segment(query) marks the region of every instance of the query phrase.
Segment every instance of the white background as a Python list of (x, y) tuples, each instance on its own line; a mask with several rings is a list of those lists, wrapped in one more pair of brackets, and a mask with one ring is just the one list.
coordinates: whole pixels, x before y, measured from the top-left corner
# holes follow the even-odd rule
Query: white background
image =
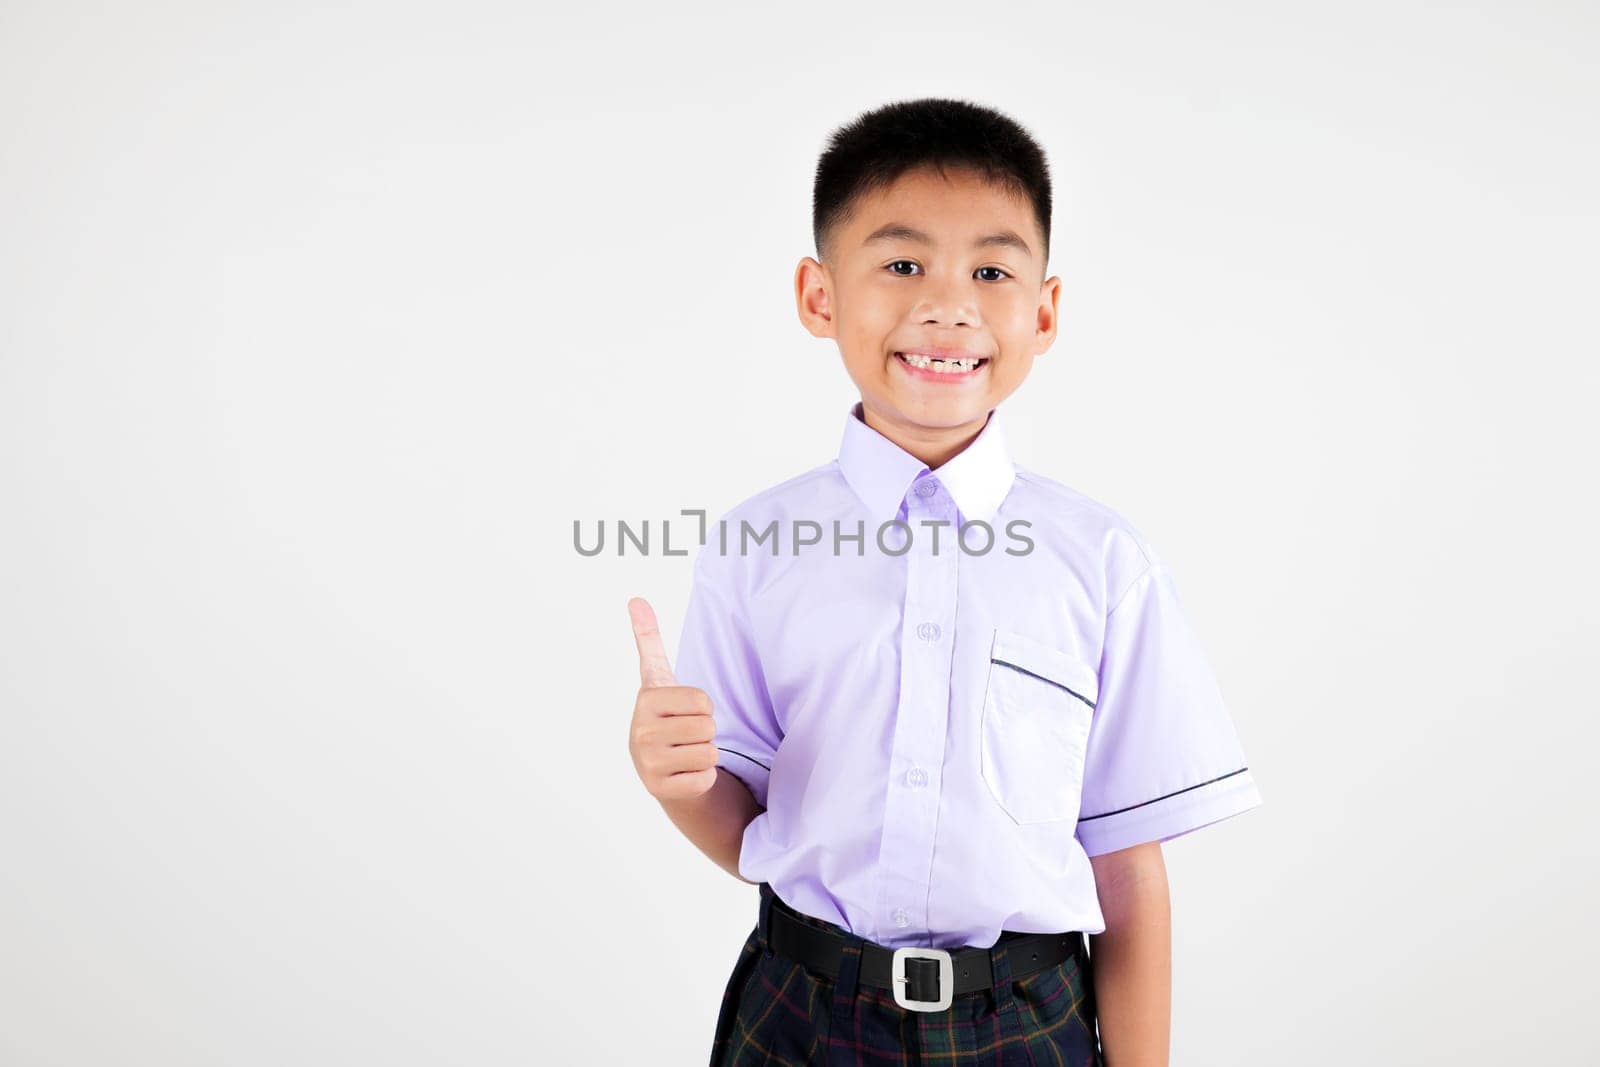
[(12, 1065), (703, 1063), (727, 975), (756, 915), (756, 897), (682, 839), (636, 779), (625, 744), (638, 673), (625, 600), (648, 596), (674, 649), (690, 580), (687, 557), (578, 556), (571, 526), (718, 509), (833, 457), (852, 392), (834, 346), (798, 326), (790, 281), (810, 245), (810, 177), (829, 130), (878, 103), (930, 94), (999, 106), (1042, 141), (1056, 181), (1052, 271), (1064, 281), (1060, 339), (1006, 407), (1016, 459), (1120, 509), (1168, 561), (1212, 658), (1266, 805), (1167, 847), (1174, 911), (1175, 1065), (1574, 1063), (1594, 1057), (1596, 646), (1596, 291), (1600, 20), (1586, 4), (1152, 4), (703, 6), (8, 4), (0, 10), (0, 1063)]

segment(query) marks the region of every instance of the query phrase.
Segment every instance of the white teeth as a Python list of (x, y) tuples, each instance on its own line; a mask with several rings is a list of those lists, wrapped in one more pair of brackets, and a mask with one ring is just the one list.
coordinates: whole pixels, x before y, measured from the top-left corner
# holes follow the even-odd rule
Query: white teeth
[(973, 358), (950, 360), (944, 360), (899, 352), (899, 356), (911, 365), (923, 369), (930, 369), (936, 372), (945, 373), (964, 373), (976, 367), (981, 360)]

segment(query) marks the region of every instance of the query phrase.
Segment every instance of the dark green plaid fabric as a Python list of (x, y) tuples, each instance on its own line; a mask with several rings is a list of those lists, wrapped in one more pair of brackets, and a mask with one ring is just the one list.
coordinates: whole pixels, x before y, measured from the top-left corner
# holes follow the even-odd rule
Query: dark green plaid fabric
[[(792, 910), (763, 882), (760, 897), (811, 926), (833, 932), (849, 942), (837, 981), (769, 950), (764, 911), (744, 943), (724, 993), (710, 1060), (711, 1067), (760, 1067), (764, 1065), (844, 1067), (881, 1067), (896, 1064), (958, 1065), (968, 1067), (1104, 1067), (1095, 1031), (1092, 982), (1075, 957), (1020, 979), (1008, 978), (1015, 965), (1000, 953), (995, 965), (998, 987), (955, 996), (951, 1006), (941, 1012), (919, 1012), (896, 1005), (891, 992), (857, 984), (862, 941), (838, 926)], [(1001, 947), (1019, 935), (1007, 931), (998, 942)]]

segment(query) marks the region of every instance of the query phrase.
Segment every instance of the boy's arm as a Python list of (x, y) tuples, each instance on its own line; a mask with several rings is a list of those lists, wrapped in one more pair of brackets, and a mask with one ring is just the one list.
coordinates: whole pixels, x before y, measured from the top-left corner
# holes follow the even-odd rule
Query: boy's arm
[(716, 864), (740, 880), (750, 884), (738, 871), (743, 835), (750, 822), (764, 810), (741, 779), (718, 766), (715, 784), (705, 793), (686, 799), (658, 799), (664, 811), (681, 832)]
[[(630, 598), (628, 608), (639, 657), (640, 685), (629, 728), (628, 743), (631, 758), (642, 783), (682, 833), (720, 867), (749, 884), (738, 872), (744, 830), (765, 808), (748, 784), (718, 764), (720, 750), (714, 743), (718, 731), (715, 699), (700, 687), (680, 685), (666, 653), (654, 611), (643, 598)], [(691, 642), (689, 648), (698, 653), (699, 644)]]
[(1106, 931), (1090, 935), (1091, 968), (1103, 1052), (1107, 1067), (1168, 1067), (1170, 1042), (1171, 970), (1170, 898), (1160, 841), (1152, 841), (1090, 858)]

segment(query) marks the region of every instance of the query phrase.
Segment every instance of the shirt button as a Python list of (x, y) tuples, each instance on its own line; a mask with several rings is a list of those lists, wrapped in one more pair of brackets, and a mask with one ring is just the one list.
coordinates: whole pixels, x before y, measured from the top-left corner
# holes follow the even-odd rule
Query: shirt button
[(910, 786), (914, 788), (921, 788), (926, 784), (928, 779), (925, 771), (919, 767), (913, 767), (907, 773), (906, 779)]
[(903, 908), (896, 908), (893, 914), (894, 921), (897, 927), (906, 927), (910, 921), (909, 913)]
[(932, 480), (925, 480), (920, 482), (916, 485), (914, 490), (917, 495), (923, 498), (927, 498), (932, 496), (937, 493), (938, 489), (937, 483)]
[(938, 640), (941, 634), (941, 629), (936, 623), (930, 622), (922, 622), (917, 626), (916, 631), (918, 637), (925, 641), (930, 642)]

